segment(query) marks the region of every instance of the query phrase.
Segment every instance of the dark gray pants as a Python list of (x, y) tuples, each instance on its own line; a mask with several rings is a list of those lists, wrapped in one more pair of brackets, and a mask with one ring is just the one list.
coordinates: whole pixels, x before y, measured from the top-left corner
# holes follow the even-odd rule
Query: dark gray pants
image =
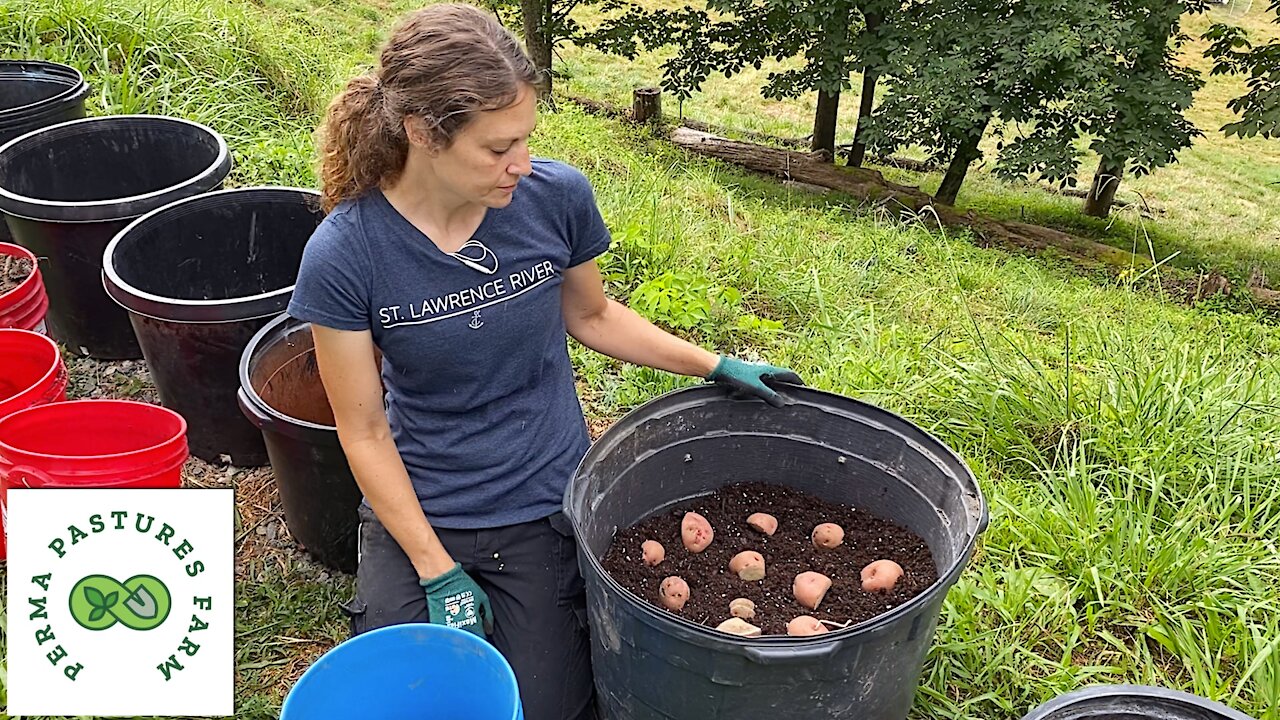
[[(576, 544), (569, 521), (559, 513), (546, 519), (510, 526), (476, 530), (435, 529), (445, 548), (488, 595), (494, 612), (494, 633), (489, 639), (512, 666), (518, 682), (526, 720), (590, 720), (596, 718), (584, 586), (577, 564)], [(429, 621), (424, 591), (407, 556), (370, 509), (360, 507), (359, 557), (356, 598), (345, 608), (351, 618), (353, 635), (388, 625)]]

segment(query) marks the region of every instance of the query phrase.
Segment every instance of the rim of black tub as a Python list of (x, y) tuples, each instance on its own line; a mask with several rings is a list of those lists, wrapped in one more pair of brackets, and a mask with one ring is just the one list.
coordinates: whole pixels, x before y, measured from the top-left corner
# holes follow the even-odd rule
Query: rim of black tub
[(257, 331), (244, 348), (239, 365), (240, 389), (244, 399), (256, 410), (268, 416), (279, 424), (273, 429), (288, 434), (291, 426), (295, 426), (301, 430), (337, 432), (336, 426), (317, 423), (282, 413), (265, 401), (254, 387), (250, 377), (250, 371), (252, 355), (263, 347), (269, 336), (286, 334), (310, 323), (287, 314), (287, 311), (269, 321)]
[[(933, 446), (932, 451), (950, 461), (966, 487), (966, 513), (973, 525), (955, 561), (927, 588), (914, 598), (884, 613), (841, 629), (809, 637), (774, 635), (745, 638), (726, 633), (657, 608), (625, 587), (610, 575), (592, 551), (583, 552), (593, 570), (613, 592), (629, 597), (637, 609), (652, 621), (669, 623), (686, 636), (713, 641), (723, 646), (735, 646), (744, 654), (762, 663), (773, 662), (772, 651), (784, 652), (793, 649), (822, 653), (822, 645), (828, 652), (836, 646), (831, 642), (849, 635), (874, 633), (917, 611), (919, 606), (954, 585), (973, 557), (980, 538), (990, 523), (989, 507), (975, 476), (963, 458), (933, 434), (896, 413), (857, 399), (807, 386), (787, 385), (776, 389), (787, 403), (813, 405), (823, 412), (833, 413), (835, 403), (856, 406), (860, 412), (880, 416), (881, 422), (905, 427), (927, 439)], [(676, 389), (660, 395), (637, 407), (617, 421), (593, 444), (580, 463), (565, 491), (562, 506), (579, 536), (581, 518), (570, 509), (584, 501), (573, 497), (584, 469), (628, 439), (621, 433), (610, 436), (614, 430), (660, 412), (661, 416), (672, 416), (684, 408), (694, 408), (713, 398), (733, 402), (754, 403), (760, 400), (735, 398), (728, 389), (715, 384), (705, 383)], [(831, 407), (824, 407), (817, 401), (830, 401)], [(812, 400), (800, 399), (807, 394)]]
[(10, 124), (25, 124), (45, 114), (60, 112), (68, 105), (81, 101), (89, 94), (90, 89), (81, 72), (70, 65), (43, 60), (26, 59), (22, 60), (0, 60), (0, 82), (19, 81), (29, 78), (42, 78), (62, 86), (62, 90), (52, 95), (36, 99), (23, 104), (0, 108), (0, 129)]
[[(1128, 713), (1151, 711), (1151, 704), (1161, 704), (1161, 714), (1152, 716), (1174, 720), (1181, 718), (1201, 718), (1206, 710), (1222, 720), (1255, 720), (1251, 717), (1217, 702), (1179, 690), (1154, 686), (1126, 684), (1088, 686), (1057, 697), (1032, 710), (1022, 720), (1086, 720), (1093, 718), (1128, 717), (1138, 717)], [(1167, 714), (1171, 708), (1182, 714)]]
[[(82, 118), (48, 126), (23, 134), (0, 147), (0, 209), (9, 214), (35, 221), (66, 222), (97, 222), (131, 219), (181, 198), (206, 192), (221, 184), (233, 165), (228, 145), (223, 137), (208, 126), (189, 120), (170, 116), (137, 114)], [(21, 156), (72, 137), (95, 131), (101, 128), (146, 128), (153, 131), (193, 134), (198, 135), (204, 145), (213, 151), (211, 162), (190, 176), (160, 188), (128, 196), (88, 200), (63, 200), (28, 196), (6, 187), (5, 174), (8, 165)]]
[(103, 284), (108, 296), (129, 311), (149, 318), (172, 322), (199, 323), (216, 323), (273, 317), (283, 312), (296, 284), (296, 267), (294, 281), (285, 286), (263, 292), (224, 299), (186, 299), (170, 297), (145, 291), (124, 279), (117, 268), (116, 253), (120, 244), (131, 236), (194, 214), (243, 204), (247, 201), (304, 204), (319, 209), (321, 194), (315, 190), (285, 186), (255, 186), (218, 190), (184, 198), (155, 209), (139, 217), (120, 230), (106, 246), (103, 257)]

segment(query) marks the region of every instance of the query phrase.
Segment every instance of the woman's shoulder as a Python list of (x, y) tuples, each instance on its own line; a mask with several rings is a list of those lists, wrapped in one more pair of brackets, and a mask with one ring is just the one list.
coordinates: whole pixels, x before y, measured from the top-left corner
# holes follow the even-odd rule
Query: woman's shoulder
[(358, 227), (361, 213), (361, 205), (367, 203), (367, 195), (356, 198), (343, 200), (325, 215), (321, 223), (321, 227), (326, 227), (336, 230), (348, 230)]
[(364, 249), (366, 242), (361, 220), (360, 199), (342, 201), (323, 217), (314, 230), (304, 249), (304, 258), (308, 256), (322, 256), (330, 258), (336, 258), (351, 252), (354, 247)]
[(532, 178), (538, 178), (544, 183), (561, 191), (565, 188), (581, 188), (589, 185), (589, 180), (581, 170), (574, 166), (562, 161), (544, 158), (533, 158), (531, 162), (533, 169)]
[(364, 231), (365, 220), (369, 215), (369, 207), (373, 202), (367, 193), (359, 197), (343, 200), (324, 216), (317, 228), (314, 239), (324, 238), (328, 241), (353, 240), (364, 241)]

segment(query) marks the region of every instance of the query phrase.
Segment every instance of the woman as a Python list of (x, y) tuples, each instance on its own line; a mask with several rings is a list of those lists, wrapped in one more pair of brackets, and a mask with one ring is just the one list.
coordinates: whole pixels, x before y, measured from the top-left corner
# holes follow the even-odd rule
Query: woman
[(571, 528), (559, 512), (565, 485), (590, 444), (567, 352), (566, 332), (588, 347), (621, 360), (724, 383), (782, 404), (763, 379), (800, 382), (790, 371), (716, 355), (666, 333), (605, 295), (595, 259), (611, 241), (585, 176), (565, 164), (530, 158), (528, 140), (536, 121), (535, 69), (515, 38), (485, 13), (468, 5), (435, 5), (411, 14), (395, 29), (373, 74), (355, 78), (330, 106), (322, 135), (322, 180), (326, 217), (307, 246), (289, 314), (312, 323), (321, 378), (334, 410), (339, 437), (363, 495), (356, 597), (349, 606), (354, 633), (405, 621), (442, 623), (490, 637), (514, 668), (528, 720), (562, 720), (594, 716), (585, 602)]

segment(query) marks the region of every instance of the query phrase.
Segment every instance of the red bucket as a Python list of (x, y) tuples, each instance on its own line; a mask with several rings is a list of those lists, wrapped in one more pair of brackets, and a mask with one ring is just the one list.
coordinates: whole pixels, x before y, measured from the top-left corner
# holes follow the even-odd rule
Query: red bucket
[(0, 332), (0, 418), (32, 406), (64, 401), (68, 375), (58, 347), (50, 338), (32, 331), (4, 327)]
[(22, 246), (6, 243), (0, 243), (0, 255), (29, 260), (31, 264), (31, 273), (16, 287), (0, 295), (0, 328), (16, 328), (35, 331), (42, 334), (46, 333), (45, 318), (49, 304), (40, 273), (35, 255)]
[[(187, 423), (181, 415), (157, 405), (125, 400), (78, 400), (30, 407), (0, 419), (0, 509), (7, 527), (7, 488), (180, 488), (182, 467), (188, 456)], [(0, 559), (5, 557), (5, 545), (0, 542)]]

